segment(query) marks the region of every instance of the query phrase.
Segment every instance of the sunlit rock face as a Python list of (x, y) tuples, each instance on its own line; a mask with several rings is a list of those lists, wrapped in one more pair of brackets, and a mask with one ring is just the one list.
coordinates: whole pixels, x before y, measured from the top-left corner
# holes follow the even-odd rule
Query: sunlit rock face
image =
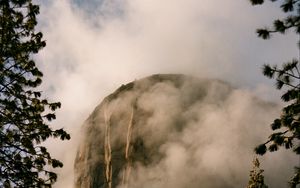
[[(96, 108), (83, 125), (84, 137), (79, 148), (75, 163), (75, 188), (109, 188), (113, 187), (126, 188), (219, 188), (246, 187), (253, 154), (253, 147), (265, 139), (267, 126), (274, 116), (274, 106), (261, 101), (244, 91), (236, 89), (223, 81), (204, 79), (199, 79), (182, 75), (155, 75), (123, 85), (113, 93), (107, 97)], [(276, 185), (281, 184), (275, 181)]]

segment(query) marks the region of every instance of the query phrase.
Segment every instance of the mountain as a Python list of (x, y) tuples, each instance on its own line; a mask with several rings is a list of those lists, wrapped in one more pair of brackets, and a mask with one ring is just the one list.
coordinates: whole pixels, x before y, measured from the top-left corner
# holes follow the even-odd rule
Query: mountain
[[(278, 111), (276, 105), (265, 102), (257, 98), (246, 91), (234, 88), (227, 83), (219, 80), (201, 79), (183, 75), (171, 74), (161, 74), (148, 77), (123, 85), (113, 93), (105, 98), (95, 109), (83, 125), (82, 129), (84, 136), (80, 143), (75, 162), (75, 188), (109, 188), (113, 187), (124, 188), (221, 188), (243, 187), (247, 184), (253, 153), (254, 146), (263, 141), (268, 133), (268, 125)], [(269, 179), (273, 180), (274, 185), (285, 185), (285, 181), (271, 174)], [(276, 167), (269, 167), (276, 173)], [(283, 174), (289, 170), (280, 169)]]

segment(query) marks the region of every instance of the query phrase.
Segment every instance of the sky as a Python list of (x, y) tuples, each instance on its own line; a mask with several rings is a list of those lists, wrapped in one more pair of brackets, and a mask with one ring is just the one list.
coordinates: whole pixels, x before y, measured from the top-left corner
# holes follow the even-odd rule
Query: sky
[(46, 143), (55, 157), (63, 161), (65, 165), (63, 170), (58, 171), (60, 178), (56, 187), (60, 187), (62, 178), (71, 188), (73, 163), (80, 135), (80, 128), (84, 121), (105, 96), (111, 93), (121, 85), (140, 78), (159, 73), (177, 73), (186, 74), (202, 78), (217, 78), (228, 82), (266, 100), (279, 102), (278, 97), (280, 93), (273, 88), (274, 84), (261, 74), (261, 68), (264, 63), (278, 64), (287, 60), (298, 57), (298, 51), (296, 43), (298, 37), (291, 32), (284, 35), (276, 35), (270, 40), (265, 41), (256, 37), (255, 29), (260, 27), (269, 26), (275, 18), (280, 18), (284, 16), (279, 9), (279, 4), (267, 2), (262, 6), (252, 6), (248, 0), (227, 0), (223, 1), (213, 0), (95, 0), (88, 1), (78, 0), (68, 0), (54, 1), (46, 0), (41, 2), (38, 29), (43, 32), (47, 45), (36, 57), (39, 66), (44, 74), (42, 89), (49, 100), (62, 102), (62, 107), (57, 113), (57, 120), (51, 125), (56, 128), (62, 127), (71, 133), (73, 140), (64, 142), (50, 141)]

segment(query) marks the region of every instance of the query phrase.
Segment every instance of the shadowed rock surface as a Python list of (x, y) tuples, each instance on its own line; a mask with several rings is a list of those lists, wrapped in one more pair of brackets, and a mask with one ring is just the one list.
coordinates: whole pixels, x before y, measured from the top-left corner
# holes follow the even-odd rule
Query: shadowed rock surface
[[(273, 112), (272, 105), (261, 101), (252, 96), (235, 89), (228, 84), (219, 80), (199, 79), (190, 76), (165, 74), (166, 75), (155, 75), (123, 85), (113, 93), (107, 97), (96, 108), (83, 125), (84, 138), (79, 147), (75, 163), (75, 188), (109, 188), (114, 187), (127, 188), (196, 188), (203, 187), (208, 188), (245, 187), (250, 169), (253, 146), (262, 140), (260, 134), (266, 130), (259, 127), (260, 132), (255, 129), (260, 125), (265, 125), (270, 121)], [(268, 110), (270, 115), (261, 115)]]

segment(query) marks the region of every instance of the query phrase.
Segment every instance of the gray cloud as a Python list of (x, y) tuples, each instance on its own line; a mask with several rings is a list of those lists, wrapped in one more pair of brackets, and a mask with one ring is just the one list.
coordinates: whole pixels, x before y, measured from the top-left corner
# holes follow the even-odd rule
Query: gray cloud
[(264, 41), (257, 39), (254, 32), (257, 27), (268, 25), (276, 17), (280, 17), (277, 5), (269, 4), (265, 7), (253, 7), (246, 1), (229, 1), (223, 2), (217, 1), (177, 0), (155, 1), (151, 0), (111, 1), (103, 1), (102, 5), (92, 10), (86, 7), (92, 7), (85, 1), (75, 5), (73, 1), (65, 0), (63, 1), (49, 1), (41, 5), (40, 25), (48, 45), (37, 57), (39, 64), (45, 75), (43, 89), (51, 99), (61, 101), (63, 105), (62, 109), (57, 113), (58, 118), (53, 126), (58, 127), (62, 126), (71, 132), (73, 138), (71, 142), (66, 142), (57, 147), (57, 142), (49, 142), (49, 149), (65, 163), (65, 167), (60, 173), (60, 180), (65, 180), (57, 182), (57, 187), (61, 187), (67, 182), (68, 186), (63, 187), (72, 187), (72, 168), (80, 132), (79, 128), (86, 117), (99, 102), (121, 84), (155, 73), (182, 73), (202, 77), (217, 78), (228, 81), (253, 93), (270, 100), (277, 97), (270, 83), (261, 75), (260, 70), (261, 65), (266, 62), (272, 62), (279, 63), (292, 57), (296, 57), (298, 53), (295, 42), (297, 36), (290, 34), (284, 37), (276, 37), (270, 41)]

